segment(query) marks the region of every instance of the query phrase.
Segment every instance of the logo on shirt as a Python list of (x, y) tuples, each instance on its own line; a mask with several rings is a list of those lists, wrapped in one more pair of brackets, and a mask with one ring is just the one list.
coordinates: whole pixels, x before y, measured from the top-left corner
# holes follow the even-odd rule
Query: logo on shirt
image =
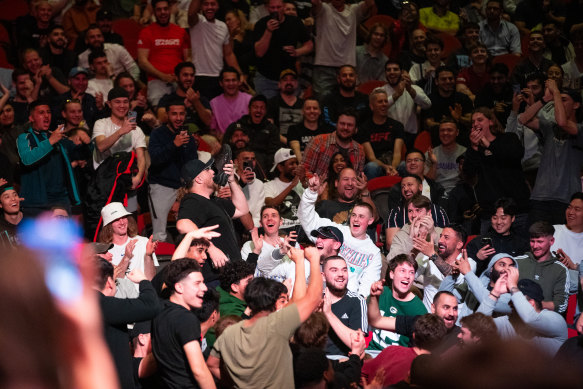
[(398, 311), (397, 312), (397, 308), (396, 308), (392, 306), (391, 306), (389, 310), (391, 314), (392, 313), (394, 315), (396, 315)]
[(341, 316), (341, 319), (349, 319), (348, 315), (345, 313)]
[(154, 45), (157, 46), (179, 46), (180, 44), (180, 39), (155, 39), (154, 41)]

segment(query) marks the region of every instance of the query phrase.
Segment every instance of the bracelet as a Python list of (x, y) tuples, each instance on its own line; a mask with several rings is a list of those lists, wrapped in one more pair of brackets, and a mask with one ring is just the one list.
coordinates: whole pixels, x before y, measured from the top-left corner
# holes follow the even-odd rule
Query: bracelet
[(365, 193), (367, 194), (362, 194), (359, 196), (364, 197), (370, 197), (370, 193)]
[(493, 294), (495, 293), (490, 292), (490, 295), (496, 298), (497, 299), (499, 299), (500, 296)]
[(511, 295), (515, 295), (513, 294), (520, 291), (518, 287), (512, 287), (510, 290)]

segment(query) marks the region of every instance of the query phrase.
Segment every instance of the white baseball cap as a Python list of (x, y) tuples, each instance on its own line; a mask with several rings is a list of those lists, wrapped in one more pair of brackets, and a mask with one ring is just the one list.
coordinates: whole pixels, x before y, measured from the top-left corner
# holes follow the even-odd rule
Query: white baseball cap
[(274, 165), (270, 171), (271, 172), (273, 172), (276, 168), (279, 163), (284, 162), (288, 160), (296, 157), (292, 150), (288, 148), (281, 148), (275, 153), (274, 158)]
[(122, 217), (127, 216), (132, 214), (126, 210), (122, 203), (118, 202), (112, 202), (103, 207), (101, 211), (101, 216), (103, 220), (103, 225), (104, 227), (114, 221)]

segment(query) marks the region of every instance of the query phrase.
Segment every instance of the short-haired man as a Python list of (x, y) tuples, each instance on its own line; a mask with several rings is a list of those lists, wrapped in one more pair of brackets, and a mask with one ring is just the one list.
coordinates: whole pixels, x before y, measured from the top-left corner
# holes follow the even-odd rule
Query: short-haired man
[(373, 359), (364, 362), (362, 369), (362, 376), (365, 381), (371, 382), (379, 369), (385, 369), (383, 383), (383, 387), (389, 387), (407, 378), (413, 361), (418, 355), (429, 354), (433, 353), (440, 345), (447, 332), (446, 326), (444, 324), (442, 319), (436, 314), (426, 314), (419, 317), (415, 322), (412, 334), (413, 343), (412, 347), (397, 345), (391, 345), (387, 347)]
[(477, 265), (475, 273), (479, 276), (483, 273), (491, 259), (498, 253), (506, 253), (513, 257), (520, 256), (529, 251), (530, 247), (528, 241), (528, 237), (520, 235), (513, 231), (512, 228), (517, 212), (517, 207), (515, 202), (510, 198), (499, 198), (494, 205), (495, 211), (491, 217), (491, 229), (485, 234), (476, 237), (469, 242), (466, 248), (468, 256), (476, 261)]
[(290, 126), (296, 125), (302, 121), (302, 108), (304, 103), (303, 99), (298, 97), (298, 77), (296, 72), (291, 69), (285, 69), (280, 73), (278, 86), (279, 88), (279, 93), (267, 101), (267, 117), (272, 120), (275, 125), (280, 128), (280, 139), (283, 144), (288, 144), (288, 136)]
[(467, 148), (457, 143), (457, 138), (459, 135), (459, 130), (455, 121), (449, 117), (441, 121), (439, 125), (439, 135), (440, 145), (426, 152), (426, 157), (425, 167), (426, 171), (424, 175), (443, 187), (445, 197), (455, 186), (458, 180), (459, 171), (456, 159), (466, 151)]
[(210, 105), (213, 113), (210, 128), (220, 141), (230, 125), (245, 115), (249, 113), (249, 104), (252, 97), (249, 93), (242, 92), (239, 90), (241, 83), (241, 75), (239, 71), (230, 67), (224, 67), (219, 74), (219, 83), (224, 92), (210, 101)]
[(513, 94), (512, 86), (509, 81), (509, 67), (502, 63), (496, 63), (491, 66), (488, 71), (489, 76), (489, 80), (477, 94), (473, 104), (477, 107), (484, 106), (494, 110), (496, 116), (501, 123), (506, 123), (510, 114), (512, 106)]
[(32, 77), (26, 70), (17, 68), (13, 70), (12, 75), (11, 74), (13, 88), (15, 91), (15, 95), (9, 100), (14, 110), (14, 125), (23, 125), (29, 121), (29, 104), (38, 99), (38, 95), (40, 87), (40, 83), (34, 84), (32, 80)]
[(195, 79), (195, 68), (193, 62), (180, 62), (174, 69), (177, 87), (175, 91), (165, 95), (160, 99), (157, 111), (157, 117), (162, 122), (166, 122), (168, 119), (167, 107), (169, 102), (179, 99), (183, 100), (186, 108), (185, 124), (189, 126), (189, 132), (203, 132), (209, 128), (212, 118), (212, 114), (210, 108), (210, 103), (206, 96), (202, 95), (199, 91), (194, 89)]
[(446, 65), (456, 71), (456, 73), (463, 68), (469, 67), (471, 65), (471, 61), (469, 57), (470, 49), (475, 43), (479, 41), (479, 34), (480, 28), (478, 24), (474, 22), (466, 22), (460, 27), (459, 34), (459, 39), (462, 45), (462, 47), (452, 52), (447, 59)]
[[(512, 304), (512, 312), (508, 315), (494, 318), (500, 336), (507, 338), (520, 337), (534, 344), (549, 357), (553, 357), (560, 347), (567, 339), (567, 325), (564, 319), (557, 313), (552, 310), (545, 308), (543, 289), (540, 284), (533, 280), (526, 278), (519, 279), (519, 269), (509, 267), (507, 276), (499, 279), (492, 291), (479, 307), (477, 311), (491, 316), (496, 302), (502, 294), (509, 293)], [(524, 336), (521, 325), (525, 325), (534, 330)]]
[(344, 237), (344, 242), (338, 254), (345, 259), (349, 265), (350, 269), (348, 283), (348, 290), (366, 297), (370, 292), (371, 285), (380, 278), (380, 273), (382, 264), (380, 251), (367, 234), (367, 227), (374, 222), (374, 211), (369, 204), (362, 202), (356, 203), (351, 212), (348, 226), (338, 224), (328, 219), (320, 217), (315, 211), (315, 204), (320, 186), (319, 176), (315, 175), (309, 181), (309, 188), (304, 191), (298, 210), (299, 219), (304, 231), (311, 231), (323, 226), (335, 226), (341, 231)]
[(48, 98), (53, 98), (68, 91), (68, 88), (66, 84), (66, 77), (59, 68), (44, 64), (41, 57), (36, 49), (26, 49), (22, 55), (22, 65), (24, 69), (28, 71), (35, 86), (40, 85), (39, 89), (38, 96)]
[[(83, 116), (89, 128), (93, 128), (95, 121), (102, 116), (105, 106), (104, 97), (98, 101), (92, 96), (87, 93), (89, 74), (88, 69), (80, 67), (73, 67), (68, 74), (68, 85), (70, 89), (69, 91), (59, 96), (59, 102), (78, 99), (81, 103), (83, 112)], [(52, 107), (54, 119), (52, 120), (58, 120), (61, 107), (60, 103)]]
[(250, 147), (243, 147), (234, 152), (236, 171), (235, 173), (247, 201), (251, 215), (255, 226), (259, 228), (260, 212), (265, 202), (265, 197), (264, 182), (257, 176), (256, 169), (261, 172), (256, 160), (256, 154)]
[(583, 260), (583, 192), (576, 192), (571, 197), (570, 203), (565, 213), (566, 219), (566, 224), (554, 225), (555, 232), (553, 236), (555, 241), (551, 247), (551, 252), (556, 252), (559, 259), (569, 270), (570, 286), (570, 294), (577, 293), (580, 278), (578, 272), (580, 264)]
[(97, 268), (95, 280), (93, 287), (98, 293), (104, 327), (104, 335), (114, 361), (121, 387), (126, 388), (134, 388), (132, 357), (129, 346), (130, 340), (126, 324), (153, 319), (161, 309), (154, 288), (143, 273), (138, 268), (128, 274), (128, 278), (139, 288), (139, 297), (132, 299), (118, 298), (114, 297), (116, 293), (116, 283), (114, 277), (114, 266), (105, 259), (99, 258), (97, 262)]
[(86, 93), (90, 94), (98, 100), (102, 100), (106, 101), (108, 100), (103, 98), (108, 95), (109, 91), (114, 87), (113, 81), (109, 72), (110, 66), (107, 57), (103, 51), (92, 51), (89, 56), (89, 62), (90, 68), (94, 76), (93, 78), (89, 79)]
[(39, 48), (47, 46), (48, 36), (50, 28), (53, 24), (53, 7), (48, 0), (41, 0), (31, 5), (29, 14), (17, 20), (17, 27), (16, 31), (18, 46), (24, 48)]
[(561, 66), (575, 58), (574, 45), (562, 34), (562, 25), (556, 21), (548, 19), (543, 22), (542, 30), (545, 43), (545, 49), (543, 56), (560, 66)]
[(294, 152), (300, 164), (303, 160), (303, 152), (312, 139), (318, 135), (330, 133), (334, 131), (334, 128), (324, 123), (321, 119), (321, 114), (320, 105), (317, 99), (311, 97), (305, 99), (302, 109), (302, 113), (303, 121), (297, 124), (290, 126), (288, 130), (288, 134), (287, 138), (289, 146)]
[(480, 29), (479, 37), (481, 42), (487, 46), (490, 56), (496, 56), (506, 54), (521, 55), (521, 47), (520, 34), (518, 28), (513, 24), (502, 17), (503, 11), (501, 0), (488, 0), (486, 3), (486, 18), (479, 23)]
[(282, 148), (275, 153), (274, 160), (274, 164), (271, 172), (278, 170), (278, 175), (272, 180), (264, 184), (265, 196), (265, 204), (274, 207), (278, 207), (283, 223), (281, 227), (288, 231), (296, 229), (300, 224), (298, 209), (304, 188), (305, 173), (302, 166), (299, 166), (297, 159), (290, 149)]
[(346, 357), (351, 348), (351, 338), (355, 332), (361, 331), (367, 334), (368, 328), (366, 302), (362, 296), (347, 289), (348, 279), (348, 267), (345, 259), (340, 256), (331, 256), (323, 259), (322, 270), (322, 276), (326, 286), (324, 297), (324, 301), (322, 310), (330, 324), (330, 328), (328, 340), (326, 347), (326, 353), (329, 358), (337, 359)]
[(35, 216), (57, 204), (67, 206), (79, 204), (80, 199), (74, 174), (69, 158), (69, 153), (72, 145), (60, 127), (49, 133), (51, 121), (51, 111), (47, 101), (37, 100), (30, 104), (30, 128), (17, 137), (17, 147), (22, 166), (21, 171), (21, 181), (20, 194), (25, 200), (21, 203), (23, 211), (26, 215)]
[(67, 41), (63, 27), (58, 25), (55, 25), (50, 28), (48, 36), (47, 45), (39, 50), (39, 53), (43, 59), (43, 63), (50, 65), (50, 66), (59, 68), (66, 75), (73, 67), (77, 65), (77, 59), (75, 53), (67, 48)]
[(189, 36), (185, 30), (177, 25), (170, 22), (170, 2), (166, 0), (153, 0), (152, 5), (156, 18), (155, 22), (141, 30), (138, 42), (138, 65), (148, 74), (148, 102), (153, 106), (157, 106), (161, 97), (165, 94), (169, 93), (173, 90), (172, 83), (176, 80), (174, 69), (177, 64), (184, 61), (191, 61), (191, 49)]
[(128, 72), (137, 81), (140, 77), (140, 69), (131, 55), (123, 45), (114, 43), (105, 43), (104, 34), (98, 25), (90, 25), (85, 34), (85, 42), (88, 48), (78, 56), (78, 66), (88, 68), (91, 62), (89, 58), (90, 53), (94, 51), (103, 51), (106, 55), (113, 74), (116, 76), (123, 72)]
[(317, 174), (323, 181), (327, 176), (329, 167), (332, 156), (338, 151), (342, 150), (346, 150), (350, 160), (357, 174), (363, 171), (365, 163), (365, 157), (364, 150), (360, 144), (353, 138), (357, 131), (357, 127), (356, 123), (357, 115), (355, 111), (351, 109), (347, 109), (339, 114), (336, 129), (333, 133), (319, 135), (313, 138), (311, 142), (307, 145), (304, 151), (304, 165), (307, 172)]
[(388, 96), (386, 90), (382, 88), (375, 88), (369, 96), (369, 104), (372, 114), (360, 127), (356, 139), (363, 147), (368, 163), (365, 165), (364, 172), (369, 180), (373, 178), (389, 175), (397, 175), (396, 169), (401, 161), (401, 152), (404, 142), (404, 128), (401, 123), (387, 116), (388, 114)]
[(388, 58), (383, 51), (386, 45), (390, 40), (389, 31), (389, 27), (381, 23), (375, 23), (370, 29), (362, 45), (356, 46), (356, 69), (361, 84), (374, 80), (379, 81), (384, 80), (384, 66)]
[(357, 120), (370, 115), (368, 100), (366, 95), (356, 90), (357, 76), (356, 71), (353, 65), (343, 65), (337, 69), (337, 81), (338, 87), (328, 90), (326, 94), (320, 97), (322, 109), (322, 116), (325, 123), (332, 126), (337, 127), (339, 116), (345, 109), (349, 107), (355, 110), (357, 115)]
[(254, 81), (257, 92), (269, 98), (276, 96), (278, 88), (277, 81), (281, 72), (286, 69), (293, 69), (298, 58), (311, 52), (313, 48), (313, 43), (306, 28), (298, 18), (283, 14), (283, 0), (268, 0), (266, 4), (269, 14), (258, 21), (255, 25), (253, 33), (254, 49), (257, 60), (257, 71)]
[[(305, 295), (280, 310), (276, 311), (282, 285), (276, 281), (259, 277), (252, 280), (247, 286), (244, 297), (251, 312), (251, 318), (228, 327), (217, 340), (212, 350), (207, 363), (213, 374), (218, 379), (224, 378), (225, 372), (238, 387), (284, 387), (293, 386), (292, 354), (289, 345), (289, 340), (301, 323), (306, 321), (321, 301), (322, 291), (322, 277), (312, 277)], [(317, 274), (320, 269), (320, 257), (316, 248), (305, 249), (305, 256), (310, 263), (310, 274)], [(291, 254), (296, 262), (304, 262), (304, 252), (292, 248)]]
[(403, 124), (404, 128), (404, 143), (409, 150), (413, 146), (419, 125), (417, 117), (417, 106), (422, 110), (426, 110), (430, 108), (432, 103), (421, 87), (412, 84), (408, 71), (402, 70), (400, 63), (398, 61), (389, 59), (385, 65), (385, 74), (387, 82), (383, 87), (387, 93), (388, 99), (388, 117), (394, 119)]
[(555, 231), (554, 227), (549, 222), (539, 221), (531, 225), (529, 229), (530, 241), (530, 251), (524, 255), (516, 258), (520, 272), (520, 278), (534, 280), (541, 286), (544, 297), (542, 304), (542, 308), (561, 313), (565, 312), (567, 308), (570, 285), (568, 270), (566, 266), (551, 252), (551, 247), (555, 240), (553, 236)]
[[(111, 116), (97, 121), (93, 128), (92, 138), (95, 142), (95, 147), (93, 163), (95, 170), (107, 158), (118, 152), (130, 152), (134, 151), (136, 155), (138, 168), (138, 173), (132, 177), (132, 189), (136, 189), (142, 182), (146, 174), (146, 145), (145, 136), (141, 129), (137, 126), (135, 119), (130, 119), (128, 116), (130, 106), (128, 93), (124, 88), (116, 87), (109, 91), (107, 98), (108, 100), (107, 104), (111, 109)], [(128, 209), (132, 212), (137, 211), (137, 196), (133, 194), (128, 197)]]
[(460, 319), (461, 330), (458, 335), (460, 347), (466, 347), (479, 344), (483, 344), (487, 342), (491, 342), (499, 338), (496, 325), (492, 317), (487, 316), (480, 312), (477, 312)]
[(2, 211), (0, 218), (0, 248), (6, 250), (10, 248), (15, 248), (19, 243), (17, 235), (17, 228), (19, 223), (23, 220), (24, 216), (20, 208), (20, 197), (18, 193), (11, 184), (6, 183), (0, 186), (0, 207)]
[(406, 336), (397, 334), (394, 332), (383, 329), (382, 323), (384, 318), (400, 315), (425, 315), (427, 311), (423, 303), (411, 290), (414, 281), (417, 263), (407, 255), (400, 255), (390, 260), (387, 274), (390, 279), (390, 286), (384, 285), (383, 281), (378, 281), (372, 284), (368, 301), (368, 321), (373, 330), (373, 337), (367, 349), (367, 353), (375, 356), (388, 346), (395, 345), (408, 346), (410, 339)]
[(211, 99), (219, 95), (221, 91), (218, 81), (219, 75), (224, 63), (240, 71), (239, 65), (233, 50), (232, 43), (229, 36), (229, 29), (223, 21), (216, 18), (220, 5), (218, 0), (192, 0), (188, 9), (188, 20), (190, 37), (197, 78), (196, 85), (203, 95)]
[(166, 108), (168, 116), (168, 123), (155, 129), (150, 136), (149, 151), (151, 162), (149, 170), (149, 192), (151, 197), (150, 210), (152, 218), (153, 234), (156, 240), (163, 241), (167, 239), (166, 227), (168, 214), (176, 199), (176, 194), (181, 185), (180, 174), (182, 167), (189, 161), (197, 158), (197, 145), (194, 139), (183, 126), (186, 115), (186, 108), (182, 100), (171, 102)]
[(205, 363), (201, 346), (201, 330), (199, 320), (192, 310), (202, 307), (204, 295), (207, 289), (198, 263), (186, 258), (171, 262), (168, 266), (167, 274), (165, 283), (171, 292), (169, 300), (164, 302), (162, 313), (154, 318), (152, 325), (152, 351), (157, 363), (159, 376), (165, 387), (213, 387), (214, 383), (210, 372)]
[(554, 64), (551, 60), (544, 57), (545, 43), (543, 32), (540, 30), (529, 31), (528, 38), (527, 56), (513, 68), (511, 79), (511, 83), (514, 85), (518, 84), (521, 85), (525, 85), (526, 76), (532, 73), (541, 73), (546, 74), (549, 68)]

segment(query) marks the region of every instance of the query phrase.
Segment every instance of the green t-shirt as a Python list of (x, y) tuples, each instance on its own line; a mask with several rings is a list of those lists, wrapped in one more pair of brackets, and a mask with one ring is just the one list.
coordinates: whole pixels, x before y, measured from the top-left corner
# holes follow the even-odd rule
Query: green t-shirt
[[(394, 317), (398, 315), (425, 315), (427, 311), (422, 301), (416, 296), (409, 301), (402, 301), (396, 300), (393, 296), (392, 291), (389, 287), (385, 286), (379, 300), (379, 307), (381, 315), (385, 317)], [(396, 345), (408, 347), (410, 339), (406, 336), (400, 335), (395, 332), (377, 329), (373, 329), (373, 337), (368, 347), (369, 350), (382, 350), (388, 346)]]

